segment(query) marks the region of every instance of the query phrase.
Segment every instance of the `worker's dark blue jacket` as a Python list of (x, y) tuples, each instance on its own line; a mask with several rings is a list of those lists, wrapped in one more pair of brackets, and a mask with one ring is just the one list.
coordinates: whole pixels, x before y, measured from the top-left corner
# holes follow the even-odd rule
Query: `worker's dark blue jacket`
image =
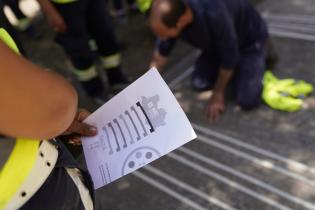
[[(205, 52), (209, 53), (209, 56), (216, 57), (220, 61), (220, 66), (226, 69), (234, 69), (239, 61), (240, 53), (259, 41), (264, 41), (268, 38), (268, 34), (266, 25), (259, 14), (254, 8), (248, 0), (187, 0), (186, 3), (191, 9), (193, 13), (193, 22), (183, 30), (180, 36), (183, 40), (195, 47), (200, 49)], [(158, 41), (157, 46), (160, 53), (165, 56), (169, 54), (175, 42), (175, 38), (163, 41)]]

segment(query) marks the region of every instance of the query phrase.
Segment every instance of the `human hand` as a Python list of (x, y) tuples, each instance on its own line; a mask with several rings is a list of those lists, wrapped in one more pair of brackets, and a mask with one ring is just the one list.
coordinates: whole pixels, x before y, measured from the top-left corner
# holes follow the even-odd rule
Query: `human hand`
[(150, 67), (153, 68), (151, 67), (155, 67), (161, 72), (163, 68), (167, 62), (167, 57), (161, 55), (159, 52), (155, 51), (153, 55), (152, 59), (150, 63)]
[(57, 32), (64, 33), (67, 31), (67, 26), (64, 20), (60, 14), (54, 9), (49, 9), (51, 10), (47, 10), (46, 13), (48, 23), (52, 28), (53, 30)]
[(210, 99), (209, 103), (206, 109), (205, 114), (207, 119), (213, 122), (218, 120), (221, 113), (222, 112), (223, 112), (225, 108), (224, 101), (224, 93), (218, 92), (214, 92)]
[(67, 141), (71, 144), (76, 145), (81, 145), (81, 137), (84, 136), (95, 136), (97, 133), (97, 128), (88, 124), (82, 122), (91, 114), (86, 110), (82, 109), (78, 109), (77, 113), (72, 123), (69, 127), (61, 137), (61, 138), (66, 140)]

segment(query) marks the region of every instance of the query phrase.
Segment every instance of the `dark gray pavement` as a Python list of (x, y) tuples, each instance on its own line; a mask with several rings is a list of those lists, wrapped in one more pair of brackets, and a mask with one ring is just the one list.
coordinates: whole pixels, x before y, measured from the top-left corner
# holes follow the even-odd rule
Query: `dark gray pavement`
[[(171, 57), (170, 62), (163, 75), (191, 121), (198, 135), (197, 139), (146, 167), (115, 182), (97, 190), (98, 205), (100, 209), (122, 210), (168, 210), (221, 209), (265, 210), (278, 209), (287, 210), (291, 209), (302, 210), (306, 209), (315, 210), (315, 98), (311, 95), (306, 101), (305, 109), (294, 113), (286, 113), (273, 110), (264, 105), (255, 110), (247, 112), (240, 110), (229, 96), (226, 100), (226, 110), (217, 123), (208, 123), (203, 116), (210, 92), (198, 93), (191, 91), (190, 86), (189, 74), (194, 60), (198, 53), (183, 43), (179, 43)], [(315, 5), (312, 0), (265, 0), (258, 5), (259, 10), (265, 15), (273, 31), (272, 39), (279, 56), (279, 62), (273, 72), (281, 78), (292, 77), (305, 80), (315, 85), (315, 40), (311, 41), (315, 34), (311, 29), (315, 28)], [(123, 63), (124, 71), (133, 79), (137, 78), (147, 70), (154, 43), (154, 39), (145, 22), (145, 17), (137, 15), (130, 17), (128, 21), (123, 24), (115, 22), (117, 32), (123, 48)], [(32, 41), (24, 37), (26, 47), (32, 61), (55, 70), (66, 76), (80, 90), (81, 105), (92, 110), (98, 106), (91, 102), (82, 91), (69, 70), (70, 66), (61, 49), (52, 42), (53, 35), (40, 18), (37, 24), (45, 34), (45, 39), (41, 41)]]

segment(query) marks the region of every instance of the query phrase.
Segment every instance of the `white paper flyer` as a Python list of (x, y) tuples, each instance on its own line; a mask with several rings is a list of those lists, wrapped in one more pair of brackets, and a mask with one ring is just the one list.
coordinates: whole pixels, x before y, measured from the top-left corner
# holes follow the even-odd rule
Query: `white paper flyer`
[(97, 136), (82, 139), (83, 148), (88, 169), (92, 177), (95, 189), (99, 188), (111, 182), (142, 167), (188, 142), (197, 137), (184, 112), (174, 96), (156, 69), (154, 67), (122, 91), (88, 117), (88, 118), (84, 121), (97, 127), (99, 132)]

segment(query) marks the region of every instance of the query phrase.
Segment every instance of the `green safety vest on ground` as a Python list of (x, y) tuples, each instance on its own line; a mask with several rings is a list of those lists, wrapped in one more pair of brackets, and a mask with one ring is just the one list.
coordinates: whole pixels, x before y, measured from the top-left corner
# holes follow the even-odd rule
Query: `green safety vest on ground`
[[(10, 146), (4, 148), (0, 148), (1, 154), (1, 158), (5, 161), (0, 161), (5, 163), (0, 166), (0, 210), (5, 209), (7, 205), (11, 199), (16, 193), (32, 169), (36, 159), (38, 152), (39, 144), (39, 140), (22, 139), (18, 139)], [(20, 53), (15, 43), (8, 33), (4, 29), (0, 28), (0, 39), (4, 42), (13, 50), (17, 53)], [(2, 153), (4, 149), (9, 151), (6, 156)], [(0, 144), (1, 147), (5, 144)], [(1, 141), (5, 140), (0, 140)]]
[(138, 0), (136, 1), (139, 9), (142, 13), (146, 13), (150, 8), (153, 1), (154, 0)]
[(79, 0), (51, 0), (51, 1), (56, 3), (59, 4), (66, 4), (78, 1)]
[(278, 110), (292, 112), (302, 109), (303, 99), (313, 91), (313, 86), (305, 81), (292, 79), (279, 79), (274, 76), (271, 71), (266, 71), (264, 75), (263, 82), (263, 88), (262, 97), (265, 103), (271, 107)]

